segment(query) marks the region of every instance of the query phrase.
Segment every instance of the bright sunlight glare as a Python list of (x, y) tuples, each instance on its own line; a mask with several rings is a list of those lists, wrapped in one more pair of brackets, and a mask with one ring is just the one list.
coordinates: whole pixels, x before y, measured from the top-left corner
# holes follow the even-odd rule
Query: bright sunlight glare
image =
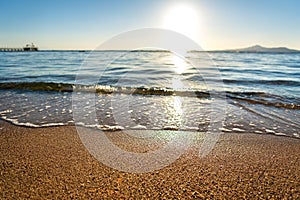
[(181, 74), (186, 70), (187, 66), (187, 64), (185, 60), (176, 55), (172, 55), (171, 59), (172, 65), (173, 63), (175, 67), (174, 71), (178, 74)]
[(186, 5), (178, 5), (174, 7), (173, 7), (168, 11), (167, 11), (165, 16), (164, 19), (164, 25), (163, 23), (164, 28), (178, 32), (187, 36), (187, 37), (191, 37), (191, 39), (197, 39), (198, 30), (199, 22), (199, 17), (196, 11), (193, 7)]

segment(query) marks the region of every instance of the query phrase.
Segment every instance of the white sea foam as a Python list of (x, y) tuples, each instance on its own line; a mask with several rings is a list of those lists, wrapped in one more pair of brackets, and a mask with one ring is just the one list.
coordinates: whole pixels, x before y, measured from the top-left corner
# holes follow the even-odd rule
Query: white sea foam
[(286, 136), (286, 134), (284, 133), (279, 132), (275, 132), (274, 134), (280, 136)]
[(147, 129), (147, 127), (142, 125), (135, 125), (137, 126), (133, 126), (132, 129), (136, 129), (145, 130)]
[(269, 133), (275, 133), (276, 135), (275, 131), (269, 129), (265, 129), (266, 132)]
[(240, 132), (245, 132), (245, 130), (238, 128), (234, 128), (231, 130), (235, 131)]

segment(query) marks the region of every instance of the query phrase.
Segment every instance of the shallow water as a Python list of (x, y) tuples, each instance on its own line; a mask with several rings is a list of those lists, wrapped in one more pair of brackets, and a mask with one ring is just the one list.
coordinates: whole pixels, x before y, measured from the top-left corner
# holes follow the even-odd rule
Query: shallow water
[(300, 127), (299, 119), (300, 115), (300, 54), (285, 54), (201, 53), (192, 52), (185, 54), (185, 59), (169, 52), (132, 52), (120, 51), (88, 52), (64, 51), (42, 52), (0, 52), (0, 117), (15, 124), (35, 127), (74, 124), (98, 128), (104, 130), (137, 129), (160, 129), (206, 131), (265, 133), (272, 134), (299, 137)]

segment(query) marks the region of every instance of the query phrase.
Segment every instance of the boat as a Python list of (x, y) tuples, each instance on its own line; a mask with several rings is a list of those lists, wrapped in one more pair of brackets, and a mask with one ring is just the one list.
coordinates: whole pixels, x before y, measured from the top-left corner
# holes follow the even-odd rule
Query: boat
[(30, 44), (28, 44), (24, 47), (23, 48), (24, 51), (38, 51), (38, 47), (37, 47), (32, 43)]

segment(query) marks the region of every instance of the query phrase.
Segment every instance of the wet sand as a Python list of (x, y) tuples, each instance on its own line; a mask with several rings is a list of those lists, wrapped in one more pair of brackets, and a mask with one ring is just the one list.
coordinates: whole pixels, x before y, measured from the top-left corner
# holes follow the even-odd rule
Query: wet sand
[[(202, 160), (198, 156), (198, 146), (194, 145), (176, 161), (170, 165), (160, 170), (142, 174), (124, 173), (108, 167), (98, 161), (90, 155), (81, 142), (75, 128), (71, 126), (44, 128), (27, 128), (15, 126), (0, 120), (0, 170), (1, 174), (0, 183), (0, 199), (18, 199), (22, 198), (41, 199), (103, 199), (108, 198), (113, 199), (134, 197), (139, 199), (176, 198), (186, 199), (190, 198), (221, 199), (249, 199), (253, 198), (274, 199), (300, 199), (300, 140), (292, 138), (269, 135), (241, 134), (223, 134), (212, 152)], [(108, 133), (113, 141), (131, 149), (134, 145), (130, 144), (130, 140), (119, 138), (118, 133)]]

